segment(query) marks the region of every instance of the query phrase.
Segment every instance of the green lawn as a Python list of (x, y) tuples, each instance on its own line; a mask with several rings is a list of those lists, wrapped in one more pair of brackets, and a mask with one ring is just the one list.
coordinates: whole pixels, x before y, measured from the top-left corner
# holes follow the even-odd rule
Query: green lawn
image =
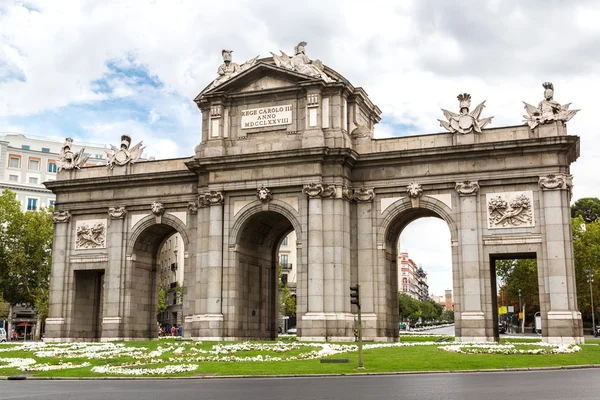
[[(125, 365), (129, 368), (159, 368), (168, 365), (193, 364), (199, 367), (194, 371), (162, 375), (180, 377), (201, 376), (336, 374), (408, 372), (425, 371), (449, 371), (570, 366), (595, 364), (600, 363), (600, 340), (589, 340), (590, 344), (582, 345), (581, 351), (570, 354), (549, 354), (543, 355), (521, 354), (469, 354), (451, 353), (437, 349), (439, 345), (422, 345), (411, 347), (395, 347), (368, 349), (364, 351), (364, 370), (357, 371), (357, 352), (330, 355), (329, 358), (347, 358), (351, 362), (347, 364), (321, 364), (319, 359), (286, 361), (238, 362), (198, 361), (194, 358), (198, 356), (212, 356), (200, 351), (210, 351), (217, 342), (204, 342), (200, 344), (191, 341), (161, 340), (160, 341), (126, 342), (124, 348), (146, 348), (138, 355), (119, 355), (104, 359), (90, 359), (85, 355), (77, 355), (70, 359), (67, 353), (47, 356), (36, 356), (32, 351), (24, 351), (18, 346), (14, 346), (12, 351), (6, 351), (11, 345), (0, 345), (0, 376), (23, 375), (42, 377), (78, 377), (107, 376), (112, 375), (93, 372), (91, 367), (106, 365)], [(87, 367), (48, 371), (22, 371), (16, 368), (1, 368), (7, 360), (15, 358), (34, 358), (38, 364), (55, 364), (70, 362), (78, 366), (87, 361), (92, 364)], [(273, 350), (243, 350), (219, 356), (254, 357), (259, 355), (263, 357), (296, 357), (316, 349), (310, 348), (298, 348), (283, 352)], [(535, 347), (536, 339), (509, 339), (501, 342), (521, 343), (520, 347), (526, 349)], [(434, 341), (438, 337), (411, 337), (401, 336), (402, 343), (413, 342)], [(148, 352), (155, 351), (160, 348), (169, 350), (159, 355), (148, 356)], [(276, 342), (251, 342), (255, 343), (273, 344)], [(130, 366), (137, 361), (142, 365)], [(296, 343), (287, 340), (285, 344)], [(221, 344), (230, 345), (233, 343), (227, 342)], [(181, 348), (177, 354), (176, 348)]]

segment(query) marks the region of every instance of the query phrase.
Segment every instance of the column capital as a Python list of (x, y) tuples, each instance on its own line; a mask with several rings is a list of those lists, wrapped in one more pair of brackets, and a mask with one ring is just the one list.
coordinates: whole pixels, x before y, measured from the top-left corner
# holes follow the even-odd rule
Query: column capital
[(374, 189), (368, 189), (366, 188), (362, 187), (358, 189), (354, 189), (353, 198), (355, 202), (362, 203), (371, 202), (373, 201), (375, 196)]
[(127, 213), (127, 209), (123, 206), (118, 206), (116, 207), (109, 207), (108, 212), (110, 218), (113, 219), (124, 219)]
[(222, 191), (208, 191), (198, 196), (198, 203), (199, 207), (204, 207), (218, 205), (222, 205), (224, 202), (224, 197)]
[(312, 198), (321, 197), (324, 191), (324, 187), (322, 183), (308, 183), (310, 184), (305, 184), (301, 192), (309, 198)]
[(572, 175), (566, 174), (551, 174), (539, 177), (539, 186), (544, 190), (569, 190), (572, 186)]
[(61, 211), (55, 211), (54, 210), (52, 219), (54, 224), (62, 223), (66, 223), (70, 221), (71, 215), (69, 211), (67, 210), (63, 210)]
[(472, 181), (467, 180), (460, 182), (456, 182), (455, 189), (458, 192), (459, 196), (467, 196), (476, 195), (480, 187), (479, 186), (478, 181)]

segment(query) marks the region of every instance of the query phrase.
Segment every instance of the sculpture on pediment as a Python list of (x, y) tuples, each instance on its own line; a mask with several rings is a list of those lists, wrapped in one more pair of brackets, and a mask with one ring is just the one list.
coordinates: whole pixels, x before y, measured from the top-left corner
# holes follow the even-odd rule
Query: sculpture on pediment
[(481, 133), (483, 128), (490, 123), (493, 117), (489, 117), (480, 119), (481, 113), (485, 107), (485, 101), (481, 102), (470, 114), (469, 111), (471, 104), (471, 95), (467, 93), (457, 95), (459, 102), (460, 110), (458, 114), (442, 109), (447, 121), (439, 120), (441, 126), (453, 133), (458, 133), (465, 134), (473, 131)]
[(139, 160), (145, 147), (142, 146), (142, 142), (140, 142), (134, 146), (130, 150), (131, 137), (127, 135), (121, 135), (121, 145), (119, 150), (115, 146), (111, 145), (111, 150), (105, 153), (108, 155), (107, 164), (108, 169), (113, 169), (115, 165), (119, 166), (123, 166), (129, 163), (133, 164)]
[(65, 139), (65, 142), (62, 147), (57, 165), (58, 173), (62, 170), (68, 170), (79, 169), (84, 166), (90, 156), (84, 154), (85, 148), (80, 149), (80, 151), (76, 153), (72, 151), (72, 147), (73, 139), (69, 137)]
[(209, 88), (209, 90), (223, 83), (242, 72), (249, 68), (257, 62), (258, 56), (255, 57), (245, 62), (244, 64), (240, 65), (232, 61), (232, 54), (233, 50), (222, 49), (223, 64), (219, 65), (217, 72), (219, 76), (213, 81)]
[(97, 223), (90, 225), (84, 223), (76, 228), (76, 248), (83, 249), (88, 249), (101, 248), (105, 247), (106, 233), (106, 223)]
[(279, 67), (285, 68), (299, 73), (313, 77), (317, 77), (326, 82), (331, 82), (334, 80), (326, 74), (322, 62), (319, 60), (311, 60), (305, 53), (305, 48), (308, 42), (302, 41), (294, 48), (294, 56), (290, 57), (284, 52), (280, 50), (281, 55), (277, 55), (271, 52), (276, 65)]
[(532, 130), (540, 124), (544, 124), (551, 121), (558, 121), (567, 122), (580, 110), (569, 110), (570, 103), (562, 105), (553, 99), (554, 90), (552, 82), (545, 82), (541, 85), (544, 87), (544, 99), (539, 104), (537, 108), (534, 106), (525, 102), (525, 109), (528, 115), (524, 115), (525, 120), (522, 122), (526, 122)]

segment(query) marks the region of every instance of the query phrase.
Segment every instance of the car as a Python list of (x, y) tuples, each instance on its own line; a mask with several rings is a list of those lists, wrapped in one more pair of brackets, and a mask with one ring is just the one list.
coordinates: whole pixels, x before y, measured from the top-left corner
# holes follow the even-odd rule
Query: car
[(289, 329), (285, 332), (288, 334), (295, 334), (293, 335), (297, 334), (297, 330), (296, 327), (293, 327)]
[(0, 343), (2, 342), (6, 342), (7, 340), (6, 330), (4, 328), (0, 328)]

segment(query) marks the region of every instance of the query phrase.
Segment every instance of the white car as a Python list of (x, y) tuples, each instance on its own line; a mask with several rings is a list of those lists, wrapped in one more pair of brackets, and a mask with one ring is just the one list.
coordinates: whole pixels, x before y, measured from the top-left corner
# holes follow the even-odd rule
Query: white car
[(7, 340), (6, 330), (4, 328), (0, 328), (0, 343), (2, 342), (6, 342)]

